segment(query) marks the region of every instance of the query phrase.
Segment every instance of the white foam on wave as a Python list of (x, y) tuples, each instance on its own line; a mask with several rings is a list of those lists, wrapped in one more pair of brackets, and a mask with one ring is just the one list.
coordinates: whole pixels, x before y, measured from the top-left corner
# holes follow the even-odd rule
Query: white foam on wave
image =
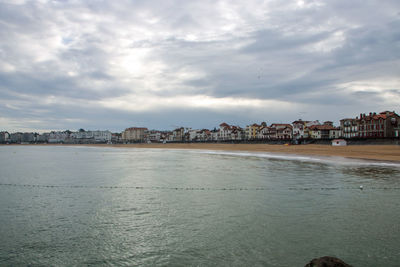
[[(240, 151), (205, 150), (189, 149), (154, 148), (139, 148), (111, 147), (95, 147), (83, 146), (81, 147), (104, 150), (111, 152), (117, 150), (119, 154), (123, 150), (126, 154), (150, 151), (156, 153), (162, 151), (167, 151), (177, 153), (191, 153), (200, 154), (221, 155), (239, 157), (251, 157), (271, 159), (316, 163), (320, 163), (332, 165), (355, 166), (366, 166), (387, 167), (400, 168), (400, 163), (385, 161), (380, 161), (374, 160), (349, 158), (336, 156), (324, 156), (310, 155), (290, 154), (274, 153), (262, 152)], [(80, 146), (74, 146), (75, 149)]]
[(221, 155), (241, 157), (253, 157), (271, 159), (285, 160), (292, 161), (298, 161), (314, 163), (334, 164), (335, 165), (366, 166), (391, 167), (400, 168), (400, 163), (385, 161), (368, 160), (349, 158), (334, 156), (313, 156), (294, 154), (283, 154), (263, 152), (245, 152), (227, 151), (207, 150), (197, 151), (193, 150), (192, 152), (203, 154)]

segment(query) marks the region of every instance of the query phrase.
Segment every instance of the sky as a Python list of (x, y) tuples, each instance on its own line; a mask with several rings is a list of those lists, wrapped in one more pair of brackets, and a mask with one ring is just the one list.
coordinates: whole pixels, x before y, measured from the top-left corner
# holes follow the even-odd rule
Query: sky
[(356, 117), (361, 113), (378, 112), (387, 110), (400, 112), (400, 0), (329, 0), (325, 1), (287, 0), (256, 1), (216, 0), (158, 0), (79, 1), (75, 0), (0, 0), (0, 130), (21, 131), (75, 130), (82, 128), (89, 130), (109, 130), (118, 132), (133, 126), (167, 130), (182, 126), (196, 129), (217, 127), (222, 122), (242, 126), (254, 123), (290, 123), (297, 119), (339, 122), (341, 118)]

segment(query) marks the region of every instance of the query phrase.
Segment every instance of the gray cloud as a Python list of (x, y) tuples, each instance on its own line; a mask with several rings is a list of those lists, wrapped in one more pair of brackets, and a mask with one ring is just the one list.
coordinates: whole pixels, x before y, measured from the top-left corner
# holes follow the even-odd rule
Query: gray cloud
[[(222, 120), (243, 125), (261, 120), (278, 122), (297, 119), (301, 113), (313, 120), (321, 114), (334, 121), (363, 112), (395, 109), (398, 105), (400, 85), (400, 5), (397, 1), (293, 1), (275, 1), (264, 3), (250, 1), (244, 5), (239, 1), (127, 1), (26, 1), (20, 4), (13, 4), (9, 1), (0, 1), (0, 111), (4, 129), (29, 127), (41, 129), (64, 128), (122, 129), (136, 124), (153, 128), (168, 128), (169, 124), (211, 128)], [(180, 96), (193, 97), (204, 96), (211, 100), (209, 105), (192, 106), (170, 100)], [(285, 103), (292, 108), (288, 114), (278, 109), (279, 103)], [(252, 103), (258, 101), (277, 104), (268, 109)], [(225, 110), (214, 106), (218, 103), (232, 102)], [(235, 106), (233, 102), (245, 99), (250, 104)]]

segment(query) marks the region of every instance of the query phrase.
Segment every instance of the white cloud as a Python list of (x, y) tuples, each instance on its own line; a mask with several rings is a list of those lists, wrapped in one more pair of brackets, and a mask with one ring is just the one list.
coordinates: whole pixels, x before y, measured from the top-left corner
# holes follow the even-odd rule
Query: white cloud
[[(346, 98), (331, 98), (332, 105), (356, 113), (372, 106), (360, 104), (356, 93), (380, 93), (381, 106), (395, 107), (399, 94), (398, 66), (400, 61), (398, 50), (399, 18), (395, 11), (399, 7), (396, 1), (319, 1), (296, 0), (290, 1), (217, 1), (116, 1), (112, 2), (60, 1), (17, 1), (0, 1), (0, 111), (7, 120), (5, 127), (15, 125), (12, 118), (26, 118), (19, 120), (33, 123), (29, 114), (36, 114), (44, 124), (40, 127), (50, 128), (55, 119), (48, 118), (51, 112), (57, 113), (57, 108), (80, 110), (83, 117), (70, 117), (59, 112), (56, 118), (64, 118), (70, 125), (92, 121), (100, 128), (107, 128), (108, 121), (90, 115), (92, 110), (103, 109), (118, 116), (124, 113), (145, 115), (158, 110), (180, 110), (184, 112), (199, 109), (218, 114), (225, 110), (236, 112), (247, 110), (240, 115), (251, 121), (257, 111), (283, 117), (281, 110), (298, 114), (299, 110), (314, 110), (316, 115), (324, 112), (324, 105), (320, 105), (333, 90), (341, 91)], [(358, 103), (349, 107), (349, 102)]]
[(165, 97), (159, 97), (151, 95), (145, 95), (141, 96), (135, 95), (131, 95), (117, 98), (97, 102), (104, 107), (119, 110), (119, 109), (138, 112), (143, 112), (155, 110), (172, 109), (194, 109), (198, 108), (202, 109), (221, 110), (230, 110), (235, 111), (243, 109), (263, 110), (268, 109), (275, 109), (284, 108), (287, 112), (295, 108), (294, 104), (289, 102), (273, 100), (269, 100), (238, 98), (224, 97), (226, 98), (217, 98), (204, 95), (179, 96)]

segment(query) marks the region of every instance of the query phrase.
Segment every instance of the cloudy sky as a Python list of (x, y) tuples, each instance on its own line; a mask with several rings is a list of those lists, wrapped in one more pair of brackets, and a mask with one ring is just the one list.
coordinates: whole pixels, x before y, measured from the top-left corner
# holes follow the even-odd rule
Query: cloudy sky
[(127, 127), (140, 126), (157, 129), (171, 129), (177, 126), (200, 128), (212, 128), (222, 122), (244, 126), (251, 123), (265, 121), (269, 123), (289, 122), (301, 118), (308, 120), (331, 120), (337, 123), (341, 118), (354, 117), (361, 112), (390, 110), (400, 112), (400, 2), (396, 0), (320, 0), (222, 1), (154, 0), (83, 1), (73, 0), (0, 0), (0, 130), (16, 131), (20, 130), (105, 129), (120, 131)]

